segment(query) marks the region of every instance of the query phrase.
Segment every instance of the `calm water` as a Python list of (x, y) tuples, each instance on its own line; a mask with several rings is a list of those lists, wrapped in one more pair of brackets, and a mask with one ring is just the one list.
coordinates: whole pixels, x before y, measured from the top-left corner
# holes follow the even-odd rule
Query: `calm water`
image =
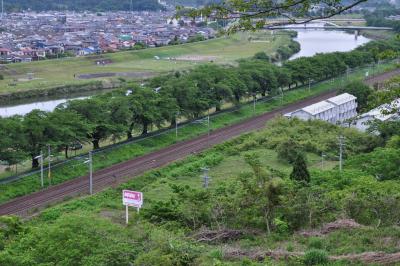
[(298, 36), (295, 40), (299, 42), (301, 46), (301, 51), (290, 58), (291, 59), (295, 59), (301, 57), (309, 57), (314, 55), (318, 53), (339, 52), (344, 52), (352, 50), (370, 41), (369, 39), (359, 35), (356, 41), (354, 34), (341, 31), (310, 30), (298, 30)]
[[(298, 29), (298, 36), (296, 39), (301, 45), (301, 51), (290, 58), (293, 59), (306, 56), (306, 57), (315, 55), (317, 53), (323, 53), (339, 51), (349, 51), (363, 44), (367, 43), (370, 40), (362, 36), (358, 36), (358, 40), (355, 40), (354, 34), (350, 34), (345, 32), (339, 31), (309, 30)], [(0, 116), (6, 117), (18, 114), (21, 115), (28, 113), (34, 109), (38, 109), (46, 111), (51, 111), (60, 104), (72, 99), (87, 98), (81, 95), (79, 96), (71, 96), (71, 98), (65, 99), (67, 98), (52, 100), (46, 100), (28, 103), (17, 103), (6, 106), (0, 107)]]

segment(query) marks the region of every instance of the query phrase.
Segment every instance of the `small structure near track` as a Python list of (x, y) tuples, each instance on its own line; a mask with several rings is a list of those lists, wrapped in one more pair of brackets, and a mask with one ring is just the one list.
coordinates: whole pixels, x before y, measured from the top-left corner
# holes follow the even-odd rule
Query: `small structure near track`
[(305, 107), (290, 113), (285, 114), (285, 117), (289, 117), (291, 118), (296, 117), (303, 120), (312, 120), (316, 119), (326, 121), (332, 123), (341, 123), (358, 115), (356, 110), (357, 106), (356, 97), (348, 93), (344, 93), (337, 96), (328, 99)]

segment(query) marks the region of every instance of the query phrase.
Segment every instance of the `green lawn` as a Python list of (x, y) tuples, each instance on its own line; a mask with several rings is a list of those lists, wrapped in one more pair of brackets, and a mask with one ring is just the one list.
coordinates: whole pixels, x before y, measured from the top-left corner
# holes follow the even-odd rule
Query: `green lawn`
[[(256, 52), (263, 51), (269, 54), (274, 53), (278, 47), (288, 43), (291, 38), (287, 35), (281, 35), (273, 36), (268, 33), (239, 33), (232, 36), (219, 38), (196, 43), (192, 43), (175, 46), (168, 46), (135, 51), (129, 51), (77, 58), (68, 58), (27, 63), (10, 64), (2, 67), (5, 79), (0, 82), (0, 93), (4, 93), (39, 88), (48, 88), (70, 84), (80, 84), (87, 83), (91, 80), (80, 80), (74, 78), (74, 74), (109, 73), (124, 72), (139, 72), (139, 74), (158, 74), (180, 69), (187, 69), (202, 63), (208, 62), (212, 59), (215, 62), (221, 64), (231, 64), (236, 60), (242, 58), (247, 58), (253, 56)], [(97, 66), (95, 62), (99, 58), (112, 60), (112, 63), (104, 66)], [(11, 85), (14, 79), (27, 79), (27, 73), (34, 73), (34, 80), (26, 81), (18, 81), (15, 85)], [(259, 36), (262, 35), (262, 42), (249, 42), (247, 37), (255, 35)], [(188, 60), (168, 60), (167, 58), (192, 59)], [(196, 56), (203, 60), (192, 60)], [(110, 78), (102, 78), (99, 80), (106, 80)], [(160, 57), (158, 61), (155, 56)]]
[[(220, 163), (210, 168), (209, 175), (211, 177), (209, 186), (212, 188), (225, 181), (232, 176), (236, 176), (243, 172), (251, 172), (251, 167), (244, 161), (244, 154), (249, 153), (255, 153), (260, 156), (261, 162), (265, 165), (283, 172), (287, 175), (291, 175), (292, 167), (289, 163), (283, 162), (278, 159), (276, 151), (263, 148), (259, 148), (248, 152), (244, 152), (238, 155), (224, 157)], [(200, 188), (203, 184), (202, 174), (198, 169), (194, 169), (200, 174), (193, 176), (188, 175), (176, 176), (172, 183), (171, 181), (166, 182), (166, 179), (159, 179), (142, 190), (146, 193), (146, 197), (155, 201), (160, 200), (168, 200), (173, 194), (170, 184), (176, 185), (189, 186), (192, 188)], [(320, 157), (311, 153), (307, 153), (307, 159), (309, 170), (321, 170), (321, 161)], [(324, 161), (324, 170), (330, 170), (338, 165), (337, 161)]]

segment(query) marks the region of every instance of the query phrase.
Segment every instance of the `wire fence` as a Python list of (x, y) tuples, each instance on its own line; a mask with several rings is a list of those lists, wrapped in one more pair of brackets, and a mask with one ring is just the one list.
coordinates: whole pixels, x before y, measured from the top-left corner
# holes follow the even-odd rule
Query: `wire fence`
[[(156, 131), (150, 132), (148, 134), (134, 137), (130, 139), (106, 146), (100, 148), (92, 151), (92, 155), (97, 155), (104, 154), (125, 146), (139, 143), (151, 139), (172, 133), (175, 135), (176, 126), (171, 126), (169, 127), (160, 129)], [(235, 112), (255, 104), (255, 106), (278, 99), (282, 99), (284, 96), (282, 90), (282, 95), (267, 96), (259, 98), (256, 101), (250, 100), (244, 103), (227, 108), (220, 111), (209, 114), (211, 124), (212, 124), (212, 120), (224, 114)], [(376, 63), (362, 67), (359, 67), (347, 70), (347, 72), (335, 78), (321, 81), (310, 81), (308, 85), (299, 86), (291, 90), (298, 90), (310, 88), (320, 84), (332, 82), (333, 84), (336, 80), (348, 78), (350, 74), (356, 73), (354, 72), (372, 69), (373, 71), (376, 67)], [(82, 164), (84, 160), (86, 160), (88, 156), (87, 154), (80, 154), (67, 159), (59, 160), (51, 162), (51, 171), (54, 171), (60, 168), (68, 166), (68, 165), (73, 169)], [(0, 179), (0, 184), (9, 184), (33, 175), (38, 175), (41, 173), (41, 169), (33, 170), (17, 175), (7, 177)], [(190, 119), (177, 124), (177, 129), (180, 131), (185, 128), (192, 125), (193, 126), (195, 122), (202, 119), (206, 119), (208, 115), (205, 115), (194, 119)], [(198, 135), (206, 132), (206, 128), (197, 128)], [(388, 60), (379, 62), (382, 64), (387, 64), (397, 61), (398, 60)], [(43, 169), (47, 174), (49, 170), (49, 166), (44, 166)], [(259, 114), (255, 109), (253, 115)], [(191, 137), (190, 135), (180, 140), (183, 140)], [(379, 72), (372, 72), (371, 75), (375, 75)]]

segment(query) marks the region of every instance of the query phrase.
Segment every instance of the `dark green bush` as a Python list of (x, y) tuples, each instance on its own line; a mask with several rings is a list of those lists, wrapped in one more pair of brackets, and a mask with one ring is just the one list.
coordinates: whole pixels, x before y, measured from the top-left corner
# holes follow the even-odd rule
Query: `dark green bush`
[(307, 251), (304, 256), (304, 264), (307, 265), (323, 265), (327, 264), (329, 260), (327, 252), (323, 250), (317, 249), (312, 249), (308, 251)]

